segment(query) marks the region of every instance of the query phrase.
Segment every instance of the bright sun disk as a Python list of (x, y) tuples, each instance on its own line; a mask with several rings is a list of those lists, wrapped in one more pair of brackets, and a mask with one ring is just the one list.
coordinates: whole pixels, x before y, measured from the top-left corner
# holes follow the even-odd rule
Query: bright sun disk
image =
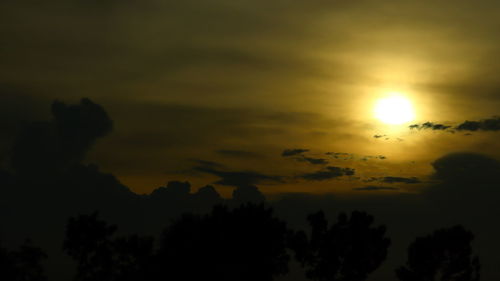
[(377, 102), (374, 109), (375, 117), (381, 121), (387, 124), (394, 124), (394, 125), (406, 123), (414, 120), (415, 116), (412, 104), (409, 99), (399, 95), (395, 95), (380, 99)]

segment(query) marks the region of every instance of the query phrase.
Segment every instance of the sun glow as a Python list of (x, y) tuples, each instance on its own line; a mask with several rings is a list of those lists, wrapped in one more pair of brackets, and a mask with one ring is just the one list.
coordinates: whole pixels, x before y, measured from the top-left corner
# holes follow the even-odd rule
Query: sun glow
[(399, 94), (393, 94), (387, 97), (379, 99), (376, 103), (374, 109), (374, 113), (375, 117), (384, 123), (397, 125), (398, 124), (403, 124), (411, 121), (415, 119), (415, 115), (413, 107), (411, 101), (405, 97)]

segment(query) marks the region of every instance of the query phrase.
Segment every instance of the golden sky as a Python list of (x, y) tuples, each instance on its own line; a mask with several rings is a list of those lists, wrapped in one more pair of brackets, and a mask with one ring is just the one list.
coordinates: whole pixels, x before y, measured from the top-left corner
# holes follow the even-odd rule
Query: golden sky
[[(137, 193), (147, 193), (169, 180), (188, 180), (198, 187), (218, 181), (222, 176), (198, 169), (208, 165), (217, 172), (252, 172), (269, 177), (255, 183), (267, 194), (287, 192), (338, 193), (361, 193), (352, 189), (374, 186), (399, 188), (380, 192), (418, 192), (433, 173), (431, 162), (449, 153), (464, 151), (481, 153), (499, 158), (498, 131), (452, 132), (441, 130), (409, 130), (408, 125), (429, 122), (456, 126), (467, 120), (482, 120), (497, 115), (500, 107), (499, 78), (498, 1), (420, 1), (383, 0), (351, 1), (246, 0), (174, 1), (149, 0), (139, 1), (53, 1), (49, 3), (7, 0), (0, 3), (0, 30), (3, 39), (0, 45), (0, 92), (4, 117), (0, 125), (6, 137), (11, 134), (13, 122), (48, 117), (48, 104), (55, 99), (71, 102), (85, 96), (104, 106), (115, 123), (114, 133), (99, 142), (89, 156), (88, 161), (98, 163), (102, 170), (111, 172)], [(395, 91), (412, 101), (416, 120), (400, 125), (387, 125), (374, 118), (373, 112), (376, 101)], [(329, 166), (355, 169), (355, 175), (308, 181), (304, 175), (327, 170)], [(384, 177), (419, 178), (420, 184), (379, 182)], [(284, 149), (305, 149), (309, 151), (290, 157), (282, 157)], [(217, 188), (226, 196), (233, 187), (219, 184)], [(305, 158), (324, 159), (329, 164), (313, 164)], [(327, 152), (347, 153), (350, 157), (336, 158)], [(26, 108), (24, 113), (11, 108)]]

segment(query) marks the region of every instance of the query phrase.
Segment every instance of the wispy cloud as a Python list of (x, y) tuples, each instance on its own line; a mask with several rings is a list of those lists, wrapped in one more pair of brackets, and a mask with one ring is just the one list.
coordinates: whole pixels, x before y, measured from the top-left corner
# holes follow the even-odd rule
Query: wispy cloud
[(329, 166), (324, 169), (315, 172), (303, 174), (298, 177), (300, 178), (311, 181), (322, 181), (336, 178), (344, 176), (351, 176), (355, 174), (355, 169), (349, 168), (337, 167), (333, 166)]

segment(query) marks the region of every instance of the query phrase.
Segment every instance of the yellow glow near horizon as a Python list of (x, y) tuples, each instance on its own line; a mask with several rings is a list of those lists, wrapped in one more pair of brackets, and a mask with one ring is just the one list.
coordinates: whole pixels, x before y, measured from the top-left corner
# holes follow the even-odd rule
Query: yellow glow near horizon
[(389, 124), (397, 125), (406, 123), (411, 121), (415, 119), (415, 115), (414, 111), (413, 106), (410, 100), (402, 95), (398, 94), (392, 94), (392, 95), (378, 100), (375, 105), (374, 110), (375, 117), (384, 123)]

